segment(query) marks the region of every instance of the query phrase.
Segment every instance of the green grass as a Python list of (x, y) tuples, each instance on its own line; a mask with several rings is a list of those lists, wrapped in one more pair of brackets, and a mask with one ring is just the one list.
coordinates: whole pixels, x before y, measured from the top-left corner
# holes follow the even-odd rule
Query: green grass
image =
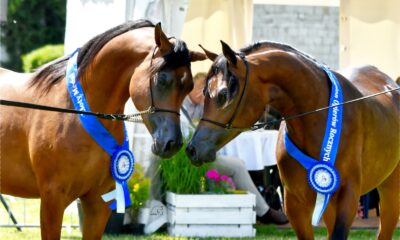
[[(22, 224), (30, 224), (39, 225), (39, 211), (40, 201), (36, 199), (23, 201), (18, 198), (11, 198), (6, 195), (6, 199), (19, 223)], [(241, 238), (241, 240), (254, 239), (258, 240), (271, 239), (287, 239), (291, 240), (297, 239), (295, 233), (292, 229), (284, 229), (271, 225), (255, 225), (257, 230), (257, 234), (255, 238)], [(40, 228), (23, 228), (21, 233), (14, 228), (8, 227), (6, 228), (0, 228), (0, 239), (17, 240), (25, 240), (23, 239), (33, 240), (40, 239)], [(174, 238), (169, 236), (164, 230), (148, 236), (139, 236), (125, 235), (115, 236), (107, 235), (102, 238), (106, 240), (126, 240), (130, 239), (139, 240), (170, 240), (174, 239), (185, 240), (189, 240), (200, 239), (198, 238)], [(349, 238), (353, 240), (362, 240), (375, 239), (377, 229), (352, 229)], [(79, 221), (76, 210), (76, 203), (65, 213), (64, 217), (63, 226), (79, 225)], [(81, 239), (82, 237), (79, 228), (74, 228), (68, 227), (62, 229), (62, 239)], [(0, 224), (7, 224), (12, 222), (8, 220), (8, 215), (3, 206), (0, 203)], [(315, 239), (325, 239), (326, 231), (324, 228), (314, 228)], [(394, 239), (400, 240), (400, 229), (398, 227), (393, 238)], [(236, 239), (234, 238), (201, 238), (206, 240), (217, 239)], [(26, 213), (24, 218), (24, 208)]]
[[(152, 235), (146, 236), (118, 235), (120, 236), (106, 235), (102, 239), (109, 240), (174, 240), (189, 240), (202, 239), (206, 240), (217, 239), (222, 240), (226, 239), (255, 240), (262, 240), (266, 239), (279, 240), (277, 239), (293, 240), (297, 239), (293, 230), (291, 229), (282, 229), (275, 226), (256, 225), (257, 235), (255, 238), (184, 238), (186, 237), (176, 238), (168, 236), (166, 232), (157, 233)], [(40, 239), (40, 229), (25, 229), (21, 232), (19, 232), (15, 229), (11, 228), (0, 228), (0, 239), (19, 240), (27, 239), (32, 240)], [(365, 229), (361, 230), (357, 229), (352, 229), (349, 238), (351, 240), (364, 240), (375, 239), (376, 231), (375, 229)], [(72, 229), (69, 233), (63, 228), (62, 239), (81, 239), (81, 232), (77, 229)], [(315, 228), (315, 239), (325, 239), (326, 235), (326, 230), (322, 228)], [(398, 228), (393, 239), (400, 239), (400, 231)]]

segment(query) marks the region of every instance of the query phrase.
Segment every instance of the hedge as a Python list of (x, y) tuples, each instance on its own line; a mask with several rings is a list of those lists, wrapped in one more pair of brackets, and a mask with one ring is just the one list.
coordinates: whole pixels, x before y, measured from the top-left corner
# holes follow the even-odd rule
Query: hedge
[(56, 45), (46, 45), (37, 49), (34, 50), (22, 56), (23, 66), (24, 73), (25, 72), (31, 72), (35, 70), (42, 65), (60, 57), (64, 55), (64, 45), (60, 44)]

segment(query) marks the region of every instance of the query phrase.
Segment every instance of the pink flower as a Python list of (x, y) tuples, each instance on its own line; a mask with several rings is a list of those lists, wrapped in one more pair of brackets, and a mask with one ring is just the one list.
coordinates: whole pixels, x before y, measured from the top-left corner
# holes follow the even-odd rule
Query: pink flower
[(217, 170), (213, 169), (209, 170), (208, 170), (206, 174), (206, 177), (210, 179), (215, 179), (213, 180), (218, 181), (220, 176)]
[(225, 175), (223, 175), (220, 177), (221, 181), (225, 181), (231, 185), (231, 186), (235, 187), (235, 185), (232, 179), (229, 177)]
[(228, 181), (228, 179), (230, 179), (228, 176), (224, 175), (222, 175), (221, 178), (222, 181)]

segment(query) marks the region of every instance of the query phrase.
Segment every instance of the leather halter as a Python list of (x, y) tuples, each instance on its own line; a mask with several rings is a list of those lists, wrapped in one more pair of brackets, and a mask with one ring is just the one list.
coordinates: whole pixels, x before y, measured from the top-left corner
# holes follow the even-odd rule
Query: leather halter
[[(152, 83), (157, 75), (157, 74), (158, 73), (154, 74), (153, 75), (150, 79), (150, 94), (151, 100), (150, 113), (162, 112), (173, 113), (179, 116), (180, 116), (180, 113), (177, 111), (163, 108), (159, 108), (154, 105), (154, 99), (152, 89), (153, 85)], [(157, 48), (157, 46), (156, 46), (153, 51), (152, 56), (150, 63), (150, 68), (152, 65), (153, 59), (155, 55), (155, 52)]]
[(237, 105), (233, 114), (227, 124), (222, 123), (209, 119), (205, 118), (201, 118), (200, 121), (204, 121), (215, 125), (222, 128), (227, 129), (225, 130), (244, 131), (251, 129), (249, 128), (245, 128), (233, 127), (232, 122), (233, 124), (234, 119), (235, 119), (239, 109), (248, 84), (249, 72), (249, 68), (248, 63), (245, 57), (245, 55), (239, 54), (237, 54), (242, 60), (244, 62), (246, 69), (244, 86), (242, 91)]

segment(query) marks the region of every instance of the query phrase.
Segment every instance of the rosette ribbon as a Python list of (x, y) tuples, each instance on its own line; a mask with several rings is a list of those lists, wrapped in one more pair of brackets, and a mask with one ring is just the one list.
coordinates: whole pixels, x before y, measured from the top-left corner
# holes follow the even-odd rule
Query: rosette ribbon
[[(124, 141), (121, 147), (112, 135), (95, 116), (86, 115), (80, 114), (79, 116), (81, 123), (84, 128), (90, 135), (111, 157), (111, 174), (116, 182), (116, 189), (101, 196), (105, 202), (106, 202), (116, 199), (110, 205), (111, 209), (115, 210), (119, 213), (125, 213), (125, 207), (131, 205), (128, 188), (126, 182), (132, 174), (134, 169), (134, 157), (132, 153), (129, 149), (129, 139), (124, 124)], [(79, 82), (77, 60), (79, 49), (78, 49), (71, 54), (71, 55), (67, 65), (66, 80), (69, 93), (75, 109), (83, 111), (91, 111), (85, 97), (83, 90)]]
[(285, 129), (284, 140), (285, 147), (290, 156), (297, 160), (307, 171), (307, 179), (309, 184), (317, 193), (316, 202), (312, 218), (312, 225), (317, 226), (328, 204), (332, 194), (336, 191), (340, 183), (340, 176), (334, 165), (340, 141), (342, 122), (343, 107), (340, 105), (343, 101), (343, 96), (340, 84), (335, 75), (325, 66), (321, 64), (321, 67), (328, 76), (332, 84), (329, 106), (333, 107), (329, 109), (325, 133), (321, 149), (319, 161), (304, 154), (290, 139)]

